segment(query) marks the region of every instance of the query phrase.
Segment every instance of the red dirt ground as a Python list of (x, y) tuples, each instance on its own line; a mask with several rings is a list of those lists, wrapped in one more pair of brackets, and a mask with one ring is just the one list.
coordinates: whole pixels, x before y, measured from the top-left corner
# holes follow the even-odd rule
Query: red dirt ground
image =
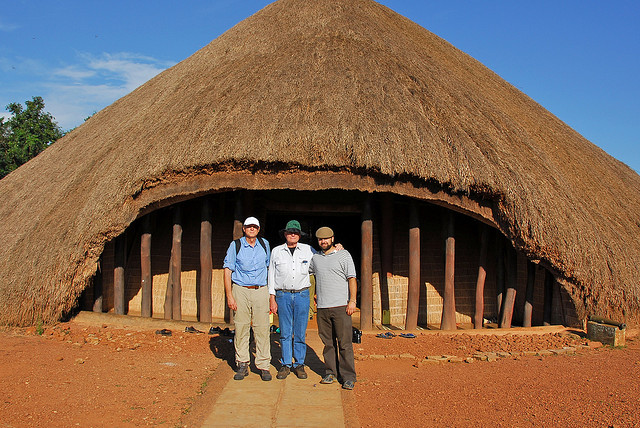
[[(501, 357), (494, 361), (424, 363), (424, 357), (430, 355), (453, 355), (465, 358), (479, 351), (517, 352), (559, 348), (589, 343), (575, 335), (546, 334), (541, 336), (488, 336), (423, 334), (412, 340), (398, 337), (388, 340), (365, 334), (362, 344), (355, 345), (359, 380), (354, 391), (346, 394), (345, 405), (355, 407), (346, 411), (357, 416), (357, 424), (364, 426), (596, 426), (623, 427), (640, 425), (640, 342), (628, 332), (627, 347), (619, 349), (607, 347), (580, 349), (573, 355)], [(216, 378), (216, 368), (231, 357), (232, 346), (226, 337), (174, 332), (169, 338), (156, 335), (154, 331), (125, 329), (104, 325), (89, 326), (70, 322), (44, 328), (42, 336), (34, 328), (0, 330), (0, 387), (4, 393), (0, 405), (0, 427), (46, 426), (57, 427), (82, 426), (199, 426), (215, 401), (222, 379)]]

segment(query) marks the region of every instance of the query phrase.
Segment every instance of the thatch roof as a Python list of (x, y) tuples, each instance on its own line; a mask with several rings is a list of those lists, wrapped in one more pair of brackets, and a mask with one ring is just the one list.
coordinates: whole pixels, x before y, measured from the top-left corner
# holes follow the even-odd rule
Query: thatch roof
[(55, 320), (69, 310), (94, 273), (105, 242), (120, 234), (140, 213), (178, 197), (201, 194), (213, 189), (254, 188), (355, 188), (390, 191), (445, 202), (498, 225), (520, 250), (554, 269), (582, 315), (588, 312), (638, 323), (640, 303), (640, 177), (627, 166), (608, 155), (480, 63), (413, 22), (370, 0), (280, 0), (245, 20), (185, 60), (109, 106), (0, 182), (0, 243), (0, 322), (16, 324)]

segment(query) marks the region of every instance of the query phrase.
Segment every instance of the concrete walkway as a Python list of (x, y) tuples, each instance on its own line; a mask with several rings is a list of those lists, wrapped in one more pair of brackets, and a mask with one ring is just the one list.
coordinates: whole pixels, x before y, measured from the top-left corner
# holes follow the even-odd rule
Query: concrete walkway
[[(308, 379), (298, 379), (293, 372), (284, 380), (277, 380), (275, 366), (271, 367), (273, 381), (263, 382), (254, 369), (243, 381), (236, 381), (232, 379), (234, 371), (227, 363), (217, 369), (225, 371), (219, 375), (227, 376), (227, 380), (210, 413), (202, 427), (344, 427), (342, 396), (343, 392), (339, 383), (328, 385), (320, 384), (321, 376), (324, 371), (324, 366), (318, 357), (322, 351), (322, 345), (315, 330), (308, 330), (307, 335), (308, 350), (306, 360)], [(279, 356), (274, 352), (274, 362)]]

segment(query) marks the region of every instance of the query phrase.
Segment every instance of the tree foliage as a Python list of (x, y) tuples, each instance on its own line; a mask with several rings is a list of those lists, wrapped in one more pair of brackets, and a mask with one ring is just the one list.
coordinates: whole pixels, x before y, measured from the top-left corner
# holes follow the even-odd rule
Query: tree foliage
[(42, 97), (36, 96), (30, 101), (26, 101), (26, 109), (19, 103), (11, 103), (5, 107), (12, 115), (9, 119), (0, 118), (0, 179), (15, 169), (40, 153), (51, 144), (64, 135), (63, 131), (59, 127), (50, 113), (44, 111), (45, 104)]

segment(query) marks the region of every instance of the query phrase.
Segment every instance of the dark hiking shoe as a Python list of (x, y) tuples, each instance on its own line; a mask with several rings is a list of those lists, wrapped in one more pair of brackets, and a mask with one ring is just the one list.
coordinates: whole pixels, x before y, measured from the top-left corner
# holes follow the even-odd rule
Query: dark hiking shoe
[(353, 390), (354, 388), (354, 381), (348, 380), (343, 383), (342, 388), (346, 390)]
[(322, 384), (331, 384), (335, 382), (336, 380), (335, 376), (332, 374), (328, 374), (324, 376), (320, 382)]
[(264, 381), (270, 381), (272, 380), (272, 376), (269, 371), (270, 370), (262, 370), (261, 368), (260, 372), (261, 380)]
[(238, 363), (236, 372), (234, 376), (234, 380), (243, 380), (249, 373), (248, 363)]
[(285, 379), (289, 374), (291, 370), (290, 371), (290, 367), (283, 365), (279, 370), (276, 376), (277, 379)]
[(293, 368), (293, 371), (298, 378), (301, 379), (307, 379), (307, 373), (306, 373), (303, 365), (299, 365), (299, 366)]

